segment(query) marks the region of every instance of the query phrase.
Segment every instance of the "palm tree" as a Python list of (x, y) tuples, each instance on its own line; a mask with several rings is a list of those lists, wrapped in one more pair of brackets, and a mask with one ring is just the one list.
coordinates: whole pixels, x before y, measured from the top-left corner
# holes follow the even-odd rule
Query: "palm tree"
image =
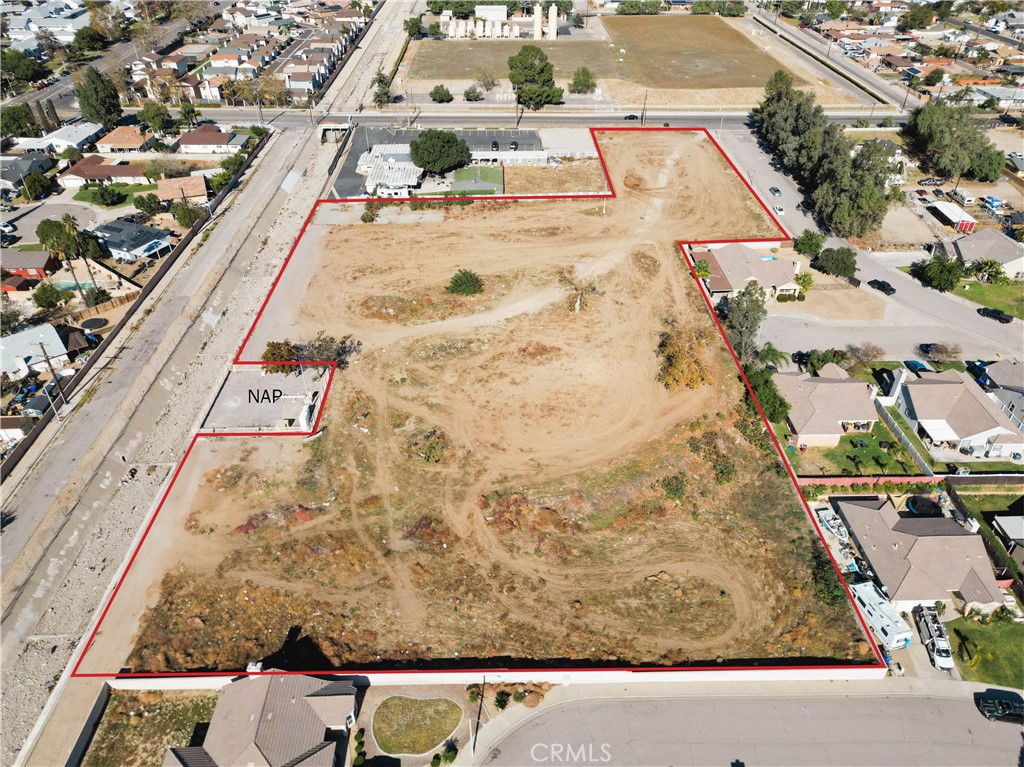
[(58, 260), (67, 264), (83, 304), (86, 305), (86, 301), (84, 292), (75, 272), (73, 264), (73, 260), (77, 254), (77, 241), (73, 242), (67, 238), (62, 238), (54, 237), (51, 241), (46, 244), (51, 254), (55, 256)]
[(85, 264), (85, 266), (94, 290), (98, 289), (92, 270), (83, 254), (83, 250), (81, 246), (81, 232), (76, 218), (72, 214), (68, 213), (62, 216), (61, 220), (61, 224), (68, 236), (69, 242), (73, 244), (73, 253), (70, 257), (80, 256)]
[(757, 354), (759, 360), (766, 366), (772, 366), (776, 367), (789, 361), (789, 355), (776, 348), (771, 342), (766, 342)]
[[(60, 224), (68, 234), (68, 242), (60, 248), (58, 259), (66, 262), (71, 270), (71, 277), (75, 282), (75, 286), (78, 290), (78, 294), (85, 305), (85, 293), (82, 289), (82, 285), (78, 280), (78, 276), (75, 272), (75, 260), (78, 256), (79, 244), (78, 240), (79, 236), (78, 219), (69, 212), (60, 217)], [(96, 288), (96, 281), (92, 280), (92, 287)], [(90, 278), (93, 270), (88, 269)]]

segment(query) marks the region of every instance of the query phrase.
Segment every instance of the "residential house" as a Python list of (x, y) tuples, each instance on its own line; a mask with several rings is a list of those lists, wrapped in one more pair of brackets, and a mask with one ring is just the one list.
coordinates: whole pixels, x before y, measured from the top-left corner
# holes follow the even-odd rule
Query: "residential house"
[(176, 54), (170, 54), (162, 58), (159, 68), (169, 70), (174, 72), (175, 76), (182, 76), (187, 72), (189, 64), (187, 59), (183, 56)]
[(186, 202), (194, 204), (202, 204), (208, 201), (208, 193), (205, 177), (200, 175), (162, 179), (157, 182), (157, 189), (155, 193), (161, 202), (169, 203), (178, 202)]
[(1016, 514), (996, 515), (992, 521), (992, 529), (1003, 544), (1008, 554), (1019, 566), (1024, 567), (1024, 514)]
[(1019, 110), (1024, 108), (1024, 87), (977, 86), (975, 89), (976, 94), (984, 100), (994, 99), (999, 109), (1014, 110)]
[(882, 58), (881, 63), (882, 66), (891, 70), (902, 73), (914, 67), (915, 63), (910, 58), (903, 56), (887, 55)]
[(988, 392), (988, 396), (993, 399), (1007, 417), (1019, 430), (1024, 431), (1024, 364), (1019, 362), (1005, 359), (987, 365), (984, 369), (984, 374), (994, 389)]
[(32, 172), (44, 173), (54, 166), (53, 159), (46, 154), (32, 152), (19, 155), (6, 155), (0, 156), (0, 189), (16, 194), (20, 193), (22, 182), (25, 176)]
[(861, 555), (866, 559), (885, 593), (898, 611), (908, 613), (918, 605), (932, 606), (937, 602), (950, 603), (963, 614), (974, 610), (989, 614), (1003, 604), (1003, 595), (996, 584), (992, 566), (981, 537), (966, 530), (951, 519), (941, 516), (924, 516), (898, 511), (888, 499), (876, 497), (832, 497), (831, 504), (844, 522)]
[(80, 161), (64, 171), (57, 176), (58, 183), (65, 189), (77, 189), (88, 183), (110, 183), (143, 184), (149, 183), (142, 165), (135, 165), (122, 160), (111, 160), (98, 155), (88, 155)]
[(61, 267), (60, 262), (47, 251), (23, 251), (12, 249), (5, 249), (0, 257), (0, 265), (5, 272), (30, 280), (42, 280), (58, 271)]
[(1018, 280), (1024, 279), (1024, 244), (1018, 242), (996, 229), (984, 229), (954, 241), (954, 248), (962, 263), (967, 266), (982, 260), (993, 260), (999, 263), (1007, 277)]
[(193, 130), (182, 133), (177, 139), (176, 143), (177, 151), (182, 153), (197, 154), (231, 154), (239, 152), (248, 140), (246, 136), (223, 131), (216, 125), (210, 123), (203, 123)]
[(694, 260), (708, 260), (710, 276), (703, 280), (713, 301), (734, 296), (751, 282), (757, 283), (771, 297), (782, 294), (797, 295), (801, 289), (794, 279), (800, 268), (799, 262), (777, 258), (773, 255), (760, 253), (745, 245), (731, 244), (694, 254)]
[(140, 225), (118, 219), (95, 227), (91, 231), (97, 235), (118, 262), (133, 263), (142, 257), (156, 258), (172, 250), (171, 232)]
[(187, 67), (191, 68), (205, 60), (217, 50), (217, 46), (202, 44), (187, 44), (173, 50), (169, 55), (180, 56), (186, 63)]
[(372, 193), (376, 190), (383, 189), (406, 191), (419, 185), (423, 176), (423, 170), (411, 162), (410, 144), (377, 144), (361, 154), (357, 162), (356, 172), (367, 176), (365, 187), (367, 191)]
[(840, 438), (846, 433), (870, 431), (879, 417), (874, 404), (875, 387), (851, 376), (837, 365), (830, 363), (823, 366), (815, 377), (808, 373), (775, 373), (773, 379), (781, 395), (790, 405), (787, 421), (790, 429), (800, 444), (810, 447), (833, 447), (839, 444)]
[(13, 275), (3, 280), (0, 284), (0, 292), (9, 293), (30, 291), (37, 285), (38, 281), (33, 279), (29, 279), (18, 275)]
[(157, 140), (154, 135), (143, 132), (138, 126), (131, 125), (117, 127), (96, 141), (97, 150), (102, 153), (112, 153), (143, 152), (149, 150)]
[[(3, 352), (0, 356), (0, 370), (14, 380), (19, 380), (28, 375), (30, 371), (42, 373), (47, 372), (52, 364), (53, 369), (60, 369), (75, 357), (79, 352), (89, 348), (89, 343), (81, 329), (60, 325), (43, 324), (3, 337), (1, 344)], [(49, 356), (49, 366), (45, 358)]]
[(219, 103), (224, 100), (225, 93), (224, 88), (233, 81), (230, 75), (224, 74), (220, 74), (213, 76), (208, 76), (208, 69), (204, 73), (207, 77), (199, 84), (199, 92), (201, 100), (205, 102)]
[(1014, 453), (1024, 452), (1024, 436), (969, 375), (954, 369), (937, 372), (925, 371), (915, 376), (903, 367), (895, 375), (890, 393), (896, 407), (917, 435), (923, 439), (933, 454), (946, 450), (979, 457), (994, 458), (1006, 457)]
[(1007, 156), (1006, 165), (1006, 169), (1016, 177), (1024, 179), (1024, 154), (1020, 153), (1011, 153)]
[(333, 767), (345, 761), (346, 736), (355, 723), (357, 714), (356, 689), (346, 680), (333, 681), (297, 674), (253, 675), (234, 681), (222, 688), (202, 745), (169, 749), (163, 763), (164, 767), (231, 767), (241, 765)]
[(21, 150), (60, 153), (71, 147), (81, 150), (93, 143), (103, 131), (103, 127), (98, 124), (84, 121), (66, 125), (39, 138), (23, 139), (18, 141), (17, 148)]
[(288, 67), (283, 75), (285, 87), (291, 90), (302, 91), (310, 93), (314, 92), (317, 88), (319, 84), (318, 76), (315, 72), (297, 71)]

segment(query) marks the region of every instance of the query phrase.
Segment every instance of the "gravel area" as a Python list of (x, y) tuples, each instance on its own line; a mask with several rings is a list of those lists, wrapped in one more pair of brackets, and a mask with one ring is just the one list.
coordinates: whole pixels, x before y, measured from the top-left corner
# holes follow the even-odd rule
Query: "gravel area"
[[(117, 488), (109, 504), (98, 510), (104, 516), (93, 536), (87, 541), (22, 652), (4, 664), (0, 708), (3, 748), (0, 762), (10, 763), (28, 734), (72, 654), (78, 640), (91, 625), (91, 621), (141, 525), (145, 523), (166, 477), (180, 458), (230, 366), (230, 362), (325, 180), (324, 175), (336, 146), (307, 143), (306, 178), (285, 202), (259, 247), (241, 255), (249, 261), (244, 276), (232, 293), (226, 295), (217, 287), (210, 302), (220, 311), (209, 324), (208, 336), (200, 352), (185, 369), (160, 371), (160, 384), (174, 380), (174, 392), (137, 456), (138, 478)], [(228, 227), (242, 211), (231, 209), (221, 217), (220, 226)], [(248, 179), (260, 183), (259, 168)]]

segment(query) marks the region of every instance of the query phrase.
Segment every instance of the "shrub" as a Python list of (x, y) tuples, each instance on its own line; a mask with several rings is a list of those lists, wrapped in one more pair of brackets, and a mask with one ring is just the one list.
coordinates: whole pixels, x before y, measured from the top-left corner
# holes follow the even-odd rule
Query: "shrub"
[(97, 203), (104, 206), (115, 206), (124, 202), (126, 195), (122, 192), (110, 186), (101, 186), (95, 190), (94, 197)]
[(802, 302), (806, 300), (806, 295), (803, 293), (801, 293), (796, 296), (796, 300), (800, 302)]
[(513, 692), (513, 700), (518, 703), (522, 702), (526, 698), (527, 694), (525, 690), (518, 689)]
[(32, 293), (32, 300), (39, 308), (46, 309), (51, 309), (56, 307), (62, 302), (70, 300), (74, 295), (73, 291), (59, 289), (50, 283), (45, 281), (40, 283)]
[(362, 223), (373, 223), (376, 219), (376, 214), (371, 211), (367, 210), (361, 215), (360, 219)]
[(85, 301), (87, 307), (92, 307), (110, 300), (111, 296), (106, 290), (96, 287), (90, 287), (85, 292)]
[(661, 480), (661, 486), (667, 497), (673, 500), (680, 502), (685, 499), (686, 493), (687, 478), (685, 473), (681, 471), (666, 477)]
[(502, 711), (506, 709), (509, 703), (511, 695), (505, 691), (499, 691), (495, 697), (495, 705), (498, 710)]
[(821, 251), (827, 239), (825, 234), (811, 229), (805, 229), (793, 242), (794, 249), (801, 254), (813, 257), (817, 256)]
[(812, 549), (812, 561), (811, 566), (815, 592), (819, 599), (826, 604), (834, 607), (842, 605), (847, 601), (846, 593), (836, 574), (835, 570), (827, 554), (821, 545), (815, 544)]
[(472, 703), (479, 703), (481, 696), (479, 690), (474, 689), (468, 692), (468, 700)]
[(483, 283), (480, 277), (472, 271), (467, 269), (460, 269), (451, 279), (446, 289), (449, 293), (461, 295), (472, 295), (481, 293), (484, 289)]
[(178, 224), (186, 229), (190, 228), (198, 221), (202, 218), (202, 212), (199, 207), (187, 202), (180, 201), (171, 204), (170, 211), (173, 217)]
[(135, 195), (134, 200), (134, 204), (137, 209), (149, 215), (156, 215), (162, 211), (162, 204), (158, 197), (153, 193), (149, 193), (144, 195)]
[(439, 767), (441, 760), (441, 754), (434, 754), (431, 759), (431, 767)]
[(430, 98), (436, 103), (449, 103), (453, 100), (453, 96), (447, 87), (442, 84), (438, 84), (429, 93)]
[(480, 102), (484, 97), (481, 91), (474, 85), (470, 85), (464, 92), (464, 100), (468, 102)]
[(824, 249), (814, 261), (815, 268), (827, 274), (843, 277), (853, 277), (857, 270), (856, 253), (852, 248), (846, 247)]

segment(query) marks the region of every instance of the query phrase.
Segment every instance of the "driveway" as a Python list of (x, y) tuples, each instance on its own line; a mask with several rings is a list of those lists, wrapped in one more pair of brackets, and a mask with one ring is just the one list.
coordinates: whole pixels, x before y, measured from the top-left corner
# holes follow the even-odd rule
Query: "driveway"
[(656, 698), (579, 701), (552, 708), (528, 720), (478, 756), (475, 764), (505, 766), (611, 764), (617, 767), (668, 765), (745, 765), (763, 767), (769, 765), (1004, 765), (1017, 764), (1021, 748), (1020, 729), (1012, 724), (985, 721), (970, 698), (862, 696), (721, 698)]

